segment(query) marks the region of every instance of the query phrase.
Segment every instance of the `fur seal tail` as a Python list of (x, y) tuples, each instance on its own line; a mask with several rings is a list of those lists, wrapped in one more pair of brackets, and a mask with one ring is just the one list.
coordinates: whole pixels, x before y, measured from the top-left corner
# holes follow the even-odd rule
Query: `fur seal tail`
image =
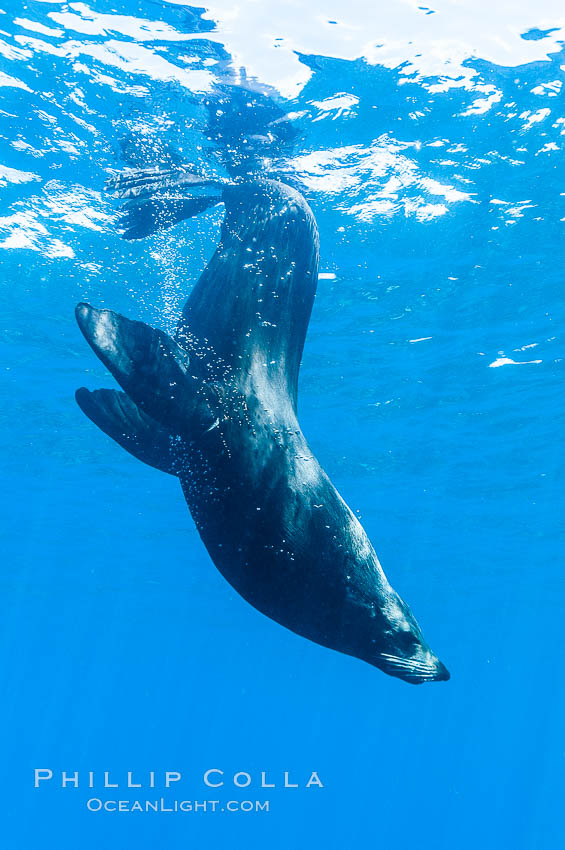
[(125, 171), (109, 179), (105, 185), (106, 190), (114, 197), (125, 201), (121, 208), (122, 218), (123, 238), (129, 240), (140, 239), (171, 227), (181, 221), (194, 216), (217, 204), (222, 200), (221, 192), (224, 180), (206, 178), (192, 172), (186, 167), (181, 166), (173, 168), (161, 168), (133, 169)]
[(148, 458), (153, 458), (156, 447), (147, 444), (143, 437), (148, 431), (154, 419), (161, 427), (158, 440), (163, 441), (169, 435), (182, 439), (190, 436), (191, 429), (205, 431), (213, 424), (217, 416), (218, 389), (194, 375), (190, 355), (165, 333), (138, 321), (132, 321), (110, 310), (99, 310), (80, 302), (75, 311), (78, 324), (87, 341), (127, 394), (127, 402), (114, 396), (90, 394), (85, 390), (80, 390), (77, 401), (86, 414), (107, 433), (130, 451), (142, 442), (145, 461), (154, 465)]
[(159, 470), (173, 475), (177, 475), (177, 455), (175, 451), (175, 439), (169, 431), (143, 412), (125, 393), (116, 390), (102, 389), (91, 391), (83, 387), (76, 391), (75, 398), (83, 413), (105, 433), (136, 458)]

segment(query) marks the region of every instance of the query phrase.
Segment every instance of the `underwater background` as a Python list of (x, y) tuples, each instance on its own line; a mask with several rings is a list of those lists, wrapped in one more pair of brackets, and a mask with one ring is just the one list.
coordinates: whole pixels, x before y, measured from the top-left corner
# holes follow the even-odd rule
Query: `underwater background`
[[(3, 848), (36, 848), (337, 848), (359, 846), (454, 850), (558, 850), (565, 847), (562, 819), (565, 763), (563, 645), (563, 299), (565, 16), (557, 3), (418, 2), (291, 2), (214, 0), (204, 8), (151, 0), (33, 1), (0, 8), (0, 207), (3, 526), (1, 643)], [(198, 537), (177, 481), (134, 460), (86, 419), (73, 401), (75, 387), (115, 385), (79, 334), (72, 310), (83, 299), (169, 331), (217, 243), (222, 207), (144, 240), (123, 241), (115, 202), (102, 190), (106, 179), (123, 168), (180, 163), (213, 177), (263, 172), (302, 190), (319, 222), (322, 271), (301, 368), (298, 412), (310, 446), (369, 534), (389, 580), (412, 608), (430, 644), (452, 672), (449, 683), (412, 687), (363, 663), (300, 639), (249, 607), (217, 572)], [(85, 802), (92, 798), (269, 799), (268, 812), (89, 813)], [(169, 792), (60, 788), (60, 771), (147, 777), (149, 771), (182, 771), (183, 783)], [(205, 789), (201, 775), (210, 768), (251, 773), (251, 788)], [(33, 768), (52, 768), (54, 781), (33, 788)], [(316, 770), (325, 788), (302, 787)], [(284, 770), (302, 788), (282, 789)], [(261, 770), (278, 788), (260, 790)]]

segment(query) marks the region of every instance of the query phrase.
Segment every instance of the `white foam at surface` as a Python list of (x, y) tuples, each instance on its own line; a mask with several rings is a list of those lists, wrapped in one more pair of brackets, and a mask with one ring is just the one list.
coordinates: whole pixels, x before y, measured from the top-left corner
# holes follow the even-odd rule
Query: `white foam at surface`
[[(465, 192), (421, 174), (417, 162), (409, 156), (410, 150), (417, 150), (417, 143), (401, 142), (383, 134), (371, 146), (352, 145), (313, 152), (292, 158), (293, 168), (304, 183), (313, 191), (336, 195), (344, 193), (346, 206), (344, 211), (364, 221), (369, 221), (378, 216), (388, 217), (401, 212), (420, 221), (429, 221), (448, 212), (448, 204), (473, 201), (472, 193)], [(441, 197), (445, 203), (432, 203), (422, 192), (428, 195)], [(362, 190), (365, 197), (357, 202), (354, 195)]]
[(112, 39), (103, 43), (91, 42), (68, 41), (58, 46), (33, 37), (16, 35), (15, 41), (32, 50), (74, 60), (80, 56), (90, 56), (109, 66), (114, 67), (131, 74), (142, 74), (159, 81), (176, 81), (189, 90), (199, 92), (207, 92), (212, 88), (212, 73), (205, 69), (186, 69), (175, 65), (153, 50), (141, 44)]
[(8, 182), (15, 184), (28, 182), (41, 179), (38, 175), (31, 172), (27, 172), (1, 165), (0, 166), (0, 184), (5, 186)]
[(14, 18), (14, 24), (30, 31), (53, 37), (60, 37), (64, 35), (64, 31), (59, 29), (53, 29), (35, 21), (32, 21), (28, 19), (20, 18)]
[(540, 96), (556, 97), (560, 92), (562, 87), (562, 82), (559, 80), (555, 80), (549, 82), (540, 84), (531, 89), (531, 93)]
[(510, 358), (506, 357), (500, 357), (495, 360), (489, 364), (489, 368), (497, 368), (506, 365), (525, 365), (538, 364), (543, 363), (541, 359), (532, 360), (528, 361), (516, 361)]
[(0, 87), (7, 87), (18, 88), (30, 92), (31, 90), (26, 84), (18, 79), (11, 76), (5, 73), (0, 71)]
[(48, 17), (61, 26), (68, 30), (94, 36), (98, 35), (103, 36), (112, 33), (128, 36), (138, 42), (143, 41), (180, 41), (189, 39), (193, 36), (178, 32), (171, 25), (158, 21), (153, 21), (125, 15), (99, 13), (91, 9), (86, 3), (72, 3), (68, 6), (73, 12), (48, 12)]
[(529, 130), (534, 124), (541, 122), (550, 115), (551, 111), (548, 107), (544, 107), (532, 112), (533, 111), (524, 111), (519, 117), (525, 120), (524, 127), (525, 130)]
[[(297, 96), (313, 73), (300, 59), (300, 54), (326, 56), (346, 60), (363, 59), (372, 64), (399, 69), (401, 75), (437, 93), (457, 86), (480, 93), (462, 115), (483, 114), (502, 98), (496, 87), (479, 81), (477, 70), (467, 64), (473, 57), (508, 68), (543, 60), (560, 49), (565, 25), (565, 12), (561, 0), (541, 0), (535, 4), (485, 0), (437, 0), (431, 16), (414, 0), (402, 0), (389, 4), (379, 4), (378, 13), (364, 0), (315, 0), (306, 4), (293, 0), (239, 0), (208, 0), (203, 17), (216, 23), (214, 30), (204, 33), (182, 33), (168, 23), (125, 15), (98, 12), (85, 3), (76, 3), (47, 13), (48, 19), (61, 28), (56, 30), (25, 18), (16, 18), (18, 25), (51, 37), (65, 33), (94, 37), (122, 36), (135, 42), (118, 40), (109, 49), (131, 63), (124, 70), (147, 74), (157, 79), (176, 79), (190, 88), (186, 68), (177, 67), (161, 56), (151, 61), (152, 50), (134, 60), (126, 51), (143, 43), (188, 42), (192, 39), (217, 41), (232, 57), (232, 68), (275, 88), (286, 97)], [(77, 56), (82, 52), (92, 55), (91, 48), (100, 44), (86, 40), (73, 44)], [(534, 93), (557, 93), (559, 81), (541, 83)], [(547, 32), (544, 38), (525, 39), (520, 36), (533, 28)], [(19, 58), (14, 47), (2, 44), (9, 58)], [(209, 89), (195, 77), (191, 78), (197, 92)], [(336, 116), (351, 108), (351, 104), (336, 108)], [(33, 50), (50, 50), (44, 45), (30, 43)], [(185, 0), (168, 0), (182, 6)], [(167, 77), (161, 62), (169, 66)]]
[(321, 101), (311, 101), (311, 104), (319, 110), (321, 114), (316, 117), (313, 121), (318, 121), (330, 116), (334, 120), (351, 113), (353, 109), (359, 102), (359, 98), (354, 95), (344, 93), (340, 93)]
[(113, 225), (114, 217), (104, 209), (104, 204), (100, 192), (88, 189), (78, 185), (69, 187), (57, 181), (51, 181), (44, 185), (44, 192), (16, 205), (17, 209), (10, 215), (0, 217), (0, 235), (5, 236), (0, 244), (0, 249), (26, 249), (36, 251), (49, 258), (62, 258), (71, 259), (76, 256), (72, 247), (50, 233), (51, 225), (61, 222), (72, 226), (73, 230), (79, 227), (92, 231), (109, 230)]
[[(290, 97), (298, 94), (310, 77), (311, 70), (299, 61), (297, 53), (327, 56), (348, 60), (364, 58), (369, 62), (395, 68), (406, 62), (402, 74), (414, 74), (422, 81), (430, 77), (441, 77), (441, 81), (430, 83), (429, 88), (437, 92), (457, 85), (472, 88), (476, 71), (462, 64), (476, 57), (501, 66), (512, 67), (546, 59), (549, 54), (559, 50), (562, 33), (555, 31), (540, 39), (522, 39), (521, 35), (531, 29), (550, 30), (565, 27), (565, 11), (561, 0), (541, 0), (535, 3), (517, 3), (512, 0), (436, 0), (433, 15), (425, 15), (416, 0), (384, 4), (374, 7), (365, 0), (315, 0), (306, 4), (297, 0), (242, 0), (236, 4), (231, 0), (207, 0), (205, 17), (217, 22), (217, 30), (206, 34), (206, 38), (221, 42), (232, 56), (234, 68), (245, 67), (248, 76), (253, 76)], [(168, 0), (182, 6), (185, 0)]]
[[(503, 95), (501, 91), (493, 86), (483, 86), (487, 97), (482, 98), (478, 98), (472, 102), (470, 106), (466, 110), (461, 113), (462, 116), (477, 115), (483, 114), (490, 110), (493, 105), (501, 101)], [(479, 86), (474, 87), (478, 90)]]

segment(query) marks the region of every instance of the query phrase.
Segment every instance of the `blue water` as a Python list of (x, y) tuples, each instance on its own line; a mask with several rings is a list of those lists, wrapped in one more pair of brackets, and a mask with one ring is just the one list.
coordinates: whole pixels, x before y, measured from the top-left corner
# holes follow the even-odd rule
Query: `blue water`
[[(299, 16), (292, 4), (214, 3), (206, 10), (148, 0), (96, 0), (91, 4), (34, 1), (4, 5), (0, 21), (0, 222), (2, 362), (3, 532), (1, 642), (3, 831), (6, 850), (93, 848), (372, 847), (428, 850), (558, 850), (565, 847), (562, 819), (565, 770), (563, 648), (563, 373), (564, 52), (551, 2), (493, 11), (488, 4), (391, 5), (315, 3)], [(181, 161), (212, 175), (262, 169), (301, 188), (317, 217), (321, 241), (321, 277), (304, 353), (299, 393), (301, 425), (323, 466), (367, 529), (390, 581), (412, 607), (430, 644), (452, 672), (451, 682), (414, 688), (361, 662), (298, 638), (253, 610), (219, 576), (199, 539), (177, 482), (128, 456), (83, 416), (72, 398), (76, 387), (113, 385), (74, 325), (73, 305), (83, 299), (169, 330), (216, 244), (221, 207), (146, 240), (125, 243), (118, 235), (115, 205), (103, 192), (104, 179), (123, 168)], [(85, 805), (91, 796), (108, 799), (270, 800), (270, 812), (93, 813)], [(141, 777), (167, 770), (184, 774), (171, 792), (124, 789), (127, 770)], [(210, 767), (254, 776), (250, 789), (205, 789), (201, 774)], [(261, 771), (280, 784), (285, 770), (301, 785), (317, 770), (325, 788), (260, 790)], [(118, 791), (84, 787), (88, 770), (123, 783)], [(81, 787), (61, 789), (61, 771), (81, 771)], [(34, 789), (34, 768), (51, 769), (55, 778)]]

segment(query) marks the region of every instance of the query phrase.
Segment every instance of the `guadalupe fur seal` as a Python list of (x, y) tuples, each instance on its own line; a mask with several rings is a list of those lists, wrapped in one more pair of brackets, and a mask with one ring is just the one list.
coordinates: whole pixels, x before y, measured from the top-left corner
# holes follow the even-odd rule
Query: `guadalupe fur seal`
[(178, 476), (194, 521), (212, 560), (230, 584), (255, 608), (292, 631), (322, 645), (359, 658), (400, 679), (414, 684), (449, 679), (449, 672), (428, 647), (409, 608), (389, 584), (365, 532), (310, 451), (297, 419), (297, 383), (302, 351), (318, 279), (318, 236), (315, 218), (303, 197), (291, 187), (265, 178), (220, 185), (178, 169), (175, 173), (152, 170), (127, 172), (109, 182), (116, 196), (129, 199), (125, 234), (131, 238), (165, 227), (222, 200), (226, 209), (218, 248), (190, 295), (174, 338), (141, 322), (82, 303), (75, 308), (78, 324), (89, 344), (125, 391), (79, 389), (76, 398), (86, 415), (127, 450), (146, 463)]

